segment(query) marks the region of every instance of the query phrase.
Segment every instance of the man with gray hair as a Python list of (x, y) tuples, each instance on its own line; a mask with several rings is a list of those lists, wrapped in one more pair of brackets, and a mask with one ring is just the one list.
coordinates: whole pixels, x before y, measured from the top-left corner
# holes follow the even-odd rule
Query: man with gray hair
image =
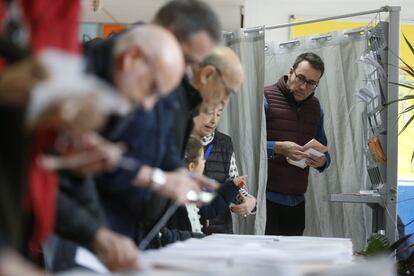
[(216, 47), (210, 55), (202, 62), (198, 65), (193, 66), (193, 75), (192, 84), (199, 92), (203, 98), (203, 106), (216, 106), (219, 104), (227, 105), (230, 95), (236, 94), (239, 90), (244, 77), (244, 72), (239, 58), (231, 48), (227, 47)]
[[(107, 79), (113, 81), (122, 90), (130, 92), (136, 89), (147, 88), (146, 103), (140, 105), (144, 108), (137, 108), (124, 123), (123, 127), (110, 135), (110, 139), (114, 142), (120, 142), (126, 146), (126, 157), (135, 160), (134, 168), (126, 169), (120, 168), (97, 178), (98, 188), (102, 204), (106, 212), (111, 229), (130, 237), (138, 244), (146, 233), (141, 224), (145, 222), (144, 211), (158, 207), (161, 199), (153, 200), (154, 207), (145, 208), (144, 203), (150, 190), (141, 188), (149, 188), (162, 196), (179, 203), (187, 203), (187, 194), (190, 190), (199, 191), (201, 185), (205, 184), (211, 186), (201, 175), (197, 177), (191, 176), (184, 170), (182, 161), (176, 149), (175, 142), (169, 135), (173, 125), (173, 111), (175, 107), (172, 98), (164, 97), (159, 101), (160, 96), (166, 96), (175, 87), (163, 83), (171, 84), (172, 75), (176, 87), (183, 76), (183, 62), (179, 63), (181, 67), (176, 71), (168, 66), (178, 63), (171, 57), (171, 46), (167, 45), (161, 40), (151, 42), (144, 35), (136, 36), (132, 29), (114, 38), (115, 59), (121, 59), (112, 66), (113, 70), (113, 75), (106, 75)], [(137, 26), (144, 29), (151, 28), (157, 31), (161, 30), (173, 38), (173, 35), (161, 27), (148, 24)], [(137, 82), (133, 74), (146, 73), (147, 78), (154, 80), (149, 82), (145, 78)], [(148, 68), (135, 73), (127, 70), (133, 68), (148, 64)], [(145, 41), (145, 47), (136, 48), (134, 44), (138, 40)], [(160, 58), (168, 65), (161, 66), (151, 62)], [(145, 53), (145, 58), (130, 66), (141, 53)], [(145, 102), (137, 97), (139, 93), (133, 93), (132, 97), (142, 103)], [(150, 101), (152, 96), (158, 96)], [(101, 73), (110, 73), (105, 70)], [(124, 68), (122, 64), (129, 67)]]
[(101, 40), (87, 48), (86, 55), (88, 67), (87, 70), (113, 85), (123, 94), (134, 103), (140, 105), (146, 110), (150, 110), (160, 97), (168, 95), (171, 91), (180, 81), (184, 72), (184, 61), (179, 45), (173, 36), (158, 26), (148, 24), (146, 25), (140, 25), (102, 41)]
[[(209, 109), (218, 105), (224, 106), (228, 103), (230, 95), (235, 94), (240, 90), (241, 84), (244, 77), (243, 69), (240, 60), (233, 50), (228, 47), (217, 47), (198, 65), (193, 65), (192, 87), (203, 97), (202, 105), (198, 108), (205, 109)], [(180, 207), (168, 223), (168, 228), (182, 231), (168, 232), (164, 230), (163, 243), (170, 243), (187, 236), (182, 232), (188, 230), (187, 226), (182, 218), (187, 216), (186, 208)]]
[[(126, 31), (107, 40), (96, 41), (86, 47), (87, 70), (112, 85), (134, 105), (138, 106), (139, 110), (150, 110), (159, 98), (169, 94), (181, 79), (184, 71), (184, 59), (176, 39), (162, 28), (154, 25), (141, 25)], [(112, 231), (124, 233), (114, 227), (111, 215), (124, 207), (124, 192), (132, 190), (137, 199), (142, 192), (141, 187), (151, 183), (135, 183), (133, 178), (111, 183), (110, 173), (105, 173), (96, 177), (102, 203), (106, 206), (110, 230), (106, 227), (96, 199), (94, 185), (87, 178), (79, 177), (79, 172), (89, 174), (105, 170), (108, 166), (107, 160), (94, 160), (95, 162), (80, 166), (77, 174), (66, 172), (61, 173), (60, 179), (61, 184), (58, 199), (57, 232), (62, 236), (89, 248), (94, 251), (111, 270), (135, 269), (137, 260), (137, 249), (133, 241), (127, 237), (116, 234)], [(161, 194), (180, 202), (186, 200), (186, 195), (189, 190), (198, 190), (198, 185), (187, 176), (172, 173), (167, 175), (165, 185), (156, 190)], [(103, 132), (104, 136), (113, 142), (118, 142), (117, 132), (121, 130), (124, 123), (122, 119), (111, 121)], [(68, 257), (73, 247), (66, 243), (60, 243), (60, 250), (55, 251), (63, 258), (55, 258), (54, 269), (64, 269), (68, 259), (63, 263), (58, 262)], [(123, 170), (134, 176), (141, 165), (140, 161), (129, 157), (129, 161), (134, 163), (135, 168), (115, 165), (110, 168), (116, 171)], [(103, 146), (109, 146), (110, 142), (104, 142)], [(122, 212), (116, 214), (122, 216)]]

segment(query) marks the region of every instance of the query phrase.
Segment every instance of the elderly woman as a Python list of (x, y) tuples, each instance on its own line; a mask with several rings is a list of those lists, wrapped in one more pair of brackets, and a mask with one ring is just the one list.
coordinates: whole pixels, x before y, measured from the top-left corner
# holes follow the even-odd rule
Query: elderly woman
[[(220, 183), (224, 183), (227, 179), (232, 179), (239, 176), (232, 142), (230, 136), (224, 134), (216, 130), (223, 109), (223, 105), (218, 106), (202, 107), (198, 116), (194, 118), (194, 128), (192, 134), (200, 138), (204, 148), (204, 159), (206, 160), (204, 172), (206, 176), (214, 179)], [(256, 198), (247, 193), (246, 187), (240, 189), (240, 192), (233, 205), (213, 219), (200, 218), (203, 224), (203, 232), (207, 234), (216, 233), (233, 233), (231, 211), (236, 214), (246, 217), (252, 213), (256, 205)]]

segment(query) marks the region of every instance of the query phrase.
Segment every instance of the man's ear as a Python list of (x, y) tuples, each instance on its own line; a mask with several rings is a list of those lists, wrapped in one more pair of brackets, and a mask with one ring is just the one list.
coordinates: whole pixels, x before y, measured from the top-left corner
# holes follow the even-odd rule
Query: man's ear
[(292, 75), (294, 71), (293, 67), (291, 67), (288, 72), (288, 75)]
[(136, 62), (137, 62), (141, 60), (144, 56), (143, 52), (140, 47), (136, 46), (132, 46), (125, 50), (125, 51), (118, 55), (116, 63), (118, 68), (122, 71), (126, 71), (132, 69)]
[(195, 168), (195, 163), (194, 162), (190, 162), (188, 165), (188, 167), (189, 171), (193, 171)]
[(207, 65), (202, 68), (201, 67), (200, 76), (200, 82), (205, 85), (211, 78), (213, 78), (216, 73), (216, 69), (214, 66), (210, 65)]

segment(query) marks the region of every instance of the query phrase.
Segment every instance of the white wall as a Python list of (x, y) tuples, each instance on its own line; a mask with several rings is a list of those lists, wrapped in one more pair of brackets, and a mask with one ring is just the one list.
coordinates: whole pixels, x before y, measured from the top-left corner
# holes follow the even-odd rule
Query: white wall
[[(254, 27), (262, 25), (275, 25), (289, 22), (289, 15), (294, 15), (298, 18), (308, 19), (312, 19), (362, 11), (376, 9), (384, 5), (397, 6), (402, 6), (401, 18), (403, 22), (414, 22), (414, 0), (204, 0), (209, 3), (218, 14), (223, 26), (223, 30), (230, 31), (240, 28), (240, 7), (244, 5), (244, 12), (245, 18), (244, 23), (245, 27)], [(83, 8), (82, 22), (83, 22), (130, 23), (134, 22), (138, 20), (149, 21), (159, 7), (169, 0), (99, 0), (104, 8), (97, 12), (93, 12), (91, 8), (91, 3), (95, 0), (82, 0)], [(276, 40), (279, 41), (288, 39), (288, 28), (278, 29), (266, 32), (266, 41)], [(369, 20), (373, 18), (373, 15), (364, 17), (352, 18), (352, 20)], [(109, 12), (109, 16), (105, 11)]]
[[(381, 0), (295, 0), (245, 0), (245, 27), (252, 27), (264, 25), (277, 25), (289, 22), (289, 15), (295, 15), (296, 18), (313, 19), (363, 11), (370, 10), (374, 10), (386, 5), (393, 6), (402, 6), (401, 17), (402, 22), (410, 22), (414, 23), (414, 0), (389, 0), (387, 1)], [(274, 30), (270, 30), (266, 32), (266, 41), (282, 41), (288, 39), (288, 28)], [(371, 20), (375, 15), (353, 18), (351, 20)], [(386, 13), (383, 13), (385, 18)]]
[[(167, 0), (100, 0), (102, 8), (95, 13), (92, 9), (92, 4), (94, 0), (82, 0), (82, 22), (105, 23), (132, 23), (140, 20), (146, 22), (150, 21), (159, 7), (169, 1)], [(240, 28), (240, 9), (244, 2), (244, 0), (209, 0), (208, 2), (217, 13), (225, 30), (234, 30)]]

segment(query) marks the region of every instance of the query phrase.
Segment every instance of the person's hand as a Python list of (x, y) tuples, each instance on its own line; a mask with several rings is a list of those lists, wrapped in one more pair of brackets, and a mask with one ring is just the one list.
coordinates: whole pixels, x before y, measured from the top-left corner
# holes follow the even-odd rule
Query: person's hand
[(109, 270), (114, 271), (132, 271), (138, 269), (138, 250), (134, 242), (129, 238), (118, 234), (108, 229), (104, 228), (100, 228), (97, 232), (93, 241), (91, 245), (91, 248), (102, 262), (106, 265)]
[(201, 190), (199, 185), (196, 180), (195, 180), (186, 173), (180, 171), (175, 172), (165, 172), (166, 178), (166, 183), (160, 187), (157, 191), (159, 193), (163, 196), (169, 198), (173, 200), (179, 204), (184, 204), (189, 202), (187, 195), (190, 191), (198, 192)]
[(241, 203), (236, 205), (231, 206), (230, 209), (233, 213), (244, 216), (245, 217), (250, 214), (255, 207), (256, 205), (256, 198), (252, 196), (246, 196), (241, 193), (239, 195), (241, 199)]
[(19, 255), (11, 249), (5, 249), (0, 255), (0, 275), (15, 276), (27, 275), (36, 276), (45, 276), (49, 274), (41, 270), (37, 267), (25, 260)]
[(287, 141), (282, 141), (280, 142), (276, 142), (274, 148), (275, 153), (277, 154), (281, 154), (294, 161), (297, 161), (302, 159), (306, 156), (303, 151), (305, 151), (303, 147), (293, 142)]
[(97, 134), (92, 132), (90, 132), (79, 136), (76, 140), (77, 144), (75, 148), (66, 149), (65, 146), (57, 145), (57, 151), (62, 155), (57, 157), (49, 156), (41, 156), (40, 161), (45, 168), (51, 170), (56, 170), (65, 169), (70, 170), (79, 175), (84, 176), (114, 169), (121, 159), (124, 151), (123, 145), (109, 142)]
[[(186, 169), (180, 169), (172, 172), (164, 172), (165, 176), (165, 183), (157, 188), (156, 192), (165, 197), (173, 200), (179, 204), (184, 204), (189, 202), (187, 195), (190, 191), (197, 192), (204, 190), (209, 190), (218, 188), (218, 183), (212, 180), (201, 175), (195, 174), (190, 174)], [(133, 185), (140, 187), (150, 187), (152, 174), (154, 169), (148, 166), (143, 166), (140, 170), (135, 180), (134, 179)]]
[(306, 164), (311, 167), (316, 168), (318, 168), (324, 166), (326, 162), (326, 158), (325, 155), (323, 155), (319, 157), (316, 156), (311, 154), (306, 157)]
[(36, 85), (39, 81), (44, 80), (48, 77), (48, 73), (45, 67), (41, 63), (36, 60), (32, 59), (27, 59), (20, 62), (11, 65), (6, 68), (4, 72), (2, 72), (0, 79), (0, 101), (4, 104), (8, 104), (21, 106), (25, 105), (29, 101), (32, 88)]
[(193, 173), (195, 172), (190, 173), (186, 170), (180, 170), (186, 174), (189, 174), (191, 178), (195, 181), (201, 190), (207, 191), (211, 191), (215, 190), (219, 187), (219, 183), (213, 179), (207, 177), (199, 173)]
[(31, 120), (29, 127), (32, 128), (40, 127), (45, 128), (61, 130), (77, 134), (93, 130), (97, 130), (101, 128), (106, 121), (106, 115), (101, 111), (99, 109), (97, 105), (97, 94), (90, 93), (92, 94), (80, 95), (76, 95), (64, 98), (51, 104), (39, 115), (39, 117)]
[(238, 187), (239, 188), (245, 188), (246, 186), (246, 184), (247, 176), (237, 176), (233, 178), (233, 181), (234, 185)]

